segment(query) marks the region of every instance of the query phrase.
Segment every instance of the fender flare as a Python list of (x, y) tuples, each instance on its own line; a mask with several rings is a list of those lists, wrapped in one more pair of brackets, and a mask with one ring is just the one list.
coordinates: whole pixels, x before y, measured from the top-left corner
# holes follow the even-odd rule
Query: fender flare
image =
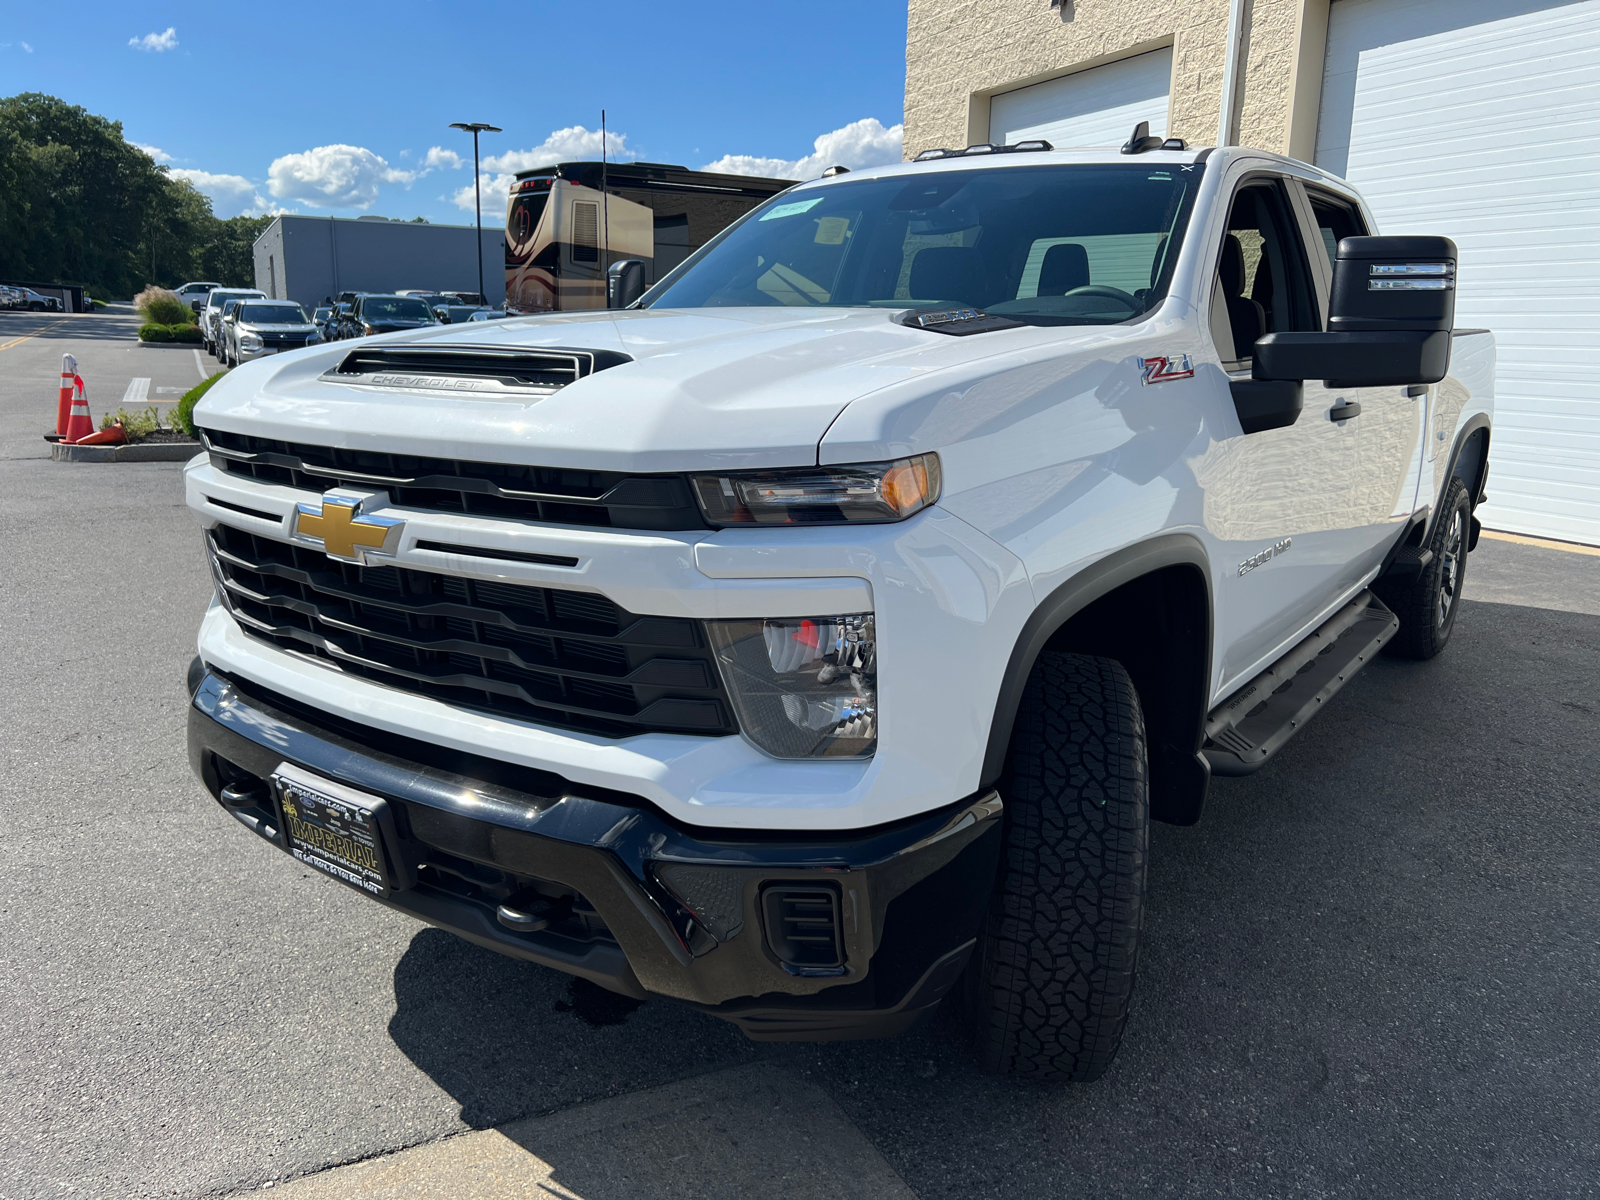
[(1206, 586), (1206, 670), (1199, 693), (1194, 698), (1198, 714), (1196, 729), (1203, 727), (1214, 647), (1214, 605), (1209, 558), (1201, 541), (1192, 534), (1173, 533), (1128, 546), (1090, 564), (1062, 584), (1034, 608), (1014, 644), (998, 694), (980, 778), (980, 787), (992, 786), (1002, 773), (1021, 697), (1036, 660), (1054, 634), (1074, 616), (1105, 595), (1144, 576), (1167, 567), (1188, 566), (1198, 570)]

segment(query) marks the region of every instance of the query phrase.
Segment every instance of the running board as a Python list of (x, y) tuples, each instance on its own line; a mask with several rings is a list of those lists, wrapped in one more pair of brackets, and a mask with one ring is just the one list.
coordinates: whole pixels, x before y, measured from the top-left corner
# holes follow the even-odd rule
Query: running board
[(1301, 643), (1212, 712), (1206, 722), (1202, 752), (1215, 775), (1240, 776), (1256, 772), (1359, 670), (1370, 661), (1399, 628), (1399, 620), (1370, 590), (1363, 591)]

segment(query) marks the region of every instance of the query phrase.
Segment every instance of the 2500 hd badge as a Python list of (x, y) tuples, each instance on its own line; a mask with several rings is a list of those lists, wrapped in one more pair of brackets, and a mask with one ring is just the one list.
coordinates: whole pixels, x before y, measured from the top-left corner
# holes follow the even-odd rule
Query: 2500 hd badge
[(1487, 472), (1496, 348), (1490, 333), (1453, 329), (1456, 247), (1444, 237), (1380, 237), (1358, 192), (1315, 166), (1248, 149), (1189, 150), (1139, 137), (1124, 152), (1056, 151), (1043, 142), (940, 153), (799, 185), (731, 225), (625, 308), (415, 330), (310, 348), (239, 367), (194, 410), (207, 452), (186, 467), (187, 499), (203, 527), (217, 594), (200, 630), (188, 730), (192, 766), (225, 811), (250, 831), (371, 898), (477, 943), (628, 995), (690, 1005), (767, 1040), (887, 1036), (947, 1003), (963, 1012), (984, 1068), (1040, 1078), (1095, 1079), (1124, 1038), (1143, 926), (1149, 822), (1196, 823), (1216, 777), (1257, 771), (1378, 651), (1426, 660), (1450, 641)]

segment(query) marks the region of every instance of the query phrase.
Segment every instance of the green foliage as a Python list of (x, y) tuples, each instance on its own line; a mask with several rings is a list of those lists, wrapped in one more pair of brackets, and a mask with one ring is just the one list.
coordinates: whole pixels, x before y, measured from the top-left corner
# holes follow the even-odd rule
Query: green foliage
[(168, 412), (168, 417), (171, 427), (180, 431), (192, 438), (198, 437), (192, 418), (195, 405), (205, 392), (226, 374), (225, 370), (212, 376), (183, 395), (176, 406)]
[(203, 342), (203, 336), (198, 326), (192, 323), (168, 325), (168, 329), (173, 341), (187, 343), (199, 343)]
[(102, 419), (100, 429), (106, 429), (120, 421), (130, 439), (142, 438), (162, 428), (159, 411), (155, 405), (150, 405), (140, 413), (131, 414), (121, 407), (113, 414), (108, 413)]
[(215, 218), (209, 200), (186, 181), (175, 179), (149, 156), (124, 140), (121, 124), (39, 92), (0, 98), (0, 277), (71, 281), (85, 284), (99, 299), (132, 295), (148, 284), (174, 285), (192, 279), (213, 279), (227, 286), (254, 286), (252, 243), (271, 220), (264, 217)]
[(134, 299), (134, 308), (146, 322), (168, 326), (186, 323), (190, 313), (188, 306), (172, 291), (151, 285), (142, 290)]
[(139, 340), (145, 342), (168, 342), (173, 340), (173, 335), (166, 324), (148, 323), (141, 326), (139, 330)]

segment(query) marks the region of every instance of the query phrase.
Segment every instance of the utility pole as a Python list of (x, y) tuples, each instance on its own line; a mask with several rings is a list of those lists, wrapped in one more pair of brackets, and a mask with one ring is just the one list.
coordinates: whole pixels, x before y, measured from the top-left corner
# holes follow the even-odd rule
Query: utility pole
[(602, 203), (603, 219), (601, 281), (604, 288), (608, 284), (609, 256), (608, 165), (608, 154), (606, 124), (606, 110), (602, 108)]
[(482, 252), (481, 187), (479, 168), (479, 135), (483, 132), (501, 132), (501, 128), (485, 123), (451, 123), (450, 127), (472, 133), (474, 150), (474, 183), (479, 293), (481, 299), (487, 305), (487, 294), (484, 287), (484, 278)]

